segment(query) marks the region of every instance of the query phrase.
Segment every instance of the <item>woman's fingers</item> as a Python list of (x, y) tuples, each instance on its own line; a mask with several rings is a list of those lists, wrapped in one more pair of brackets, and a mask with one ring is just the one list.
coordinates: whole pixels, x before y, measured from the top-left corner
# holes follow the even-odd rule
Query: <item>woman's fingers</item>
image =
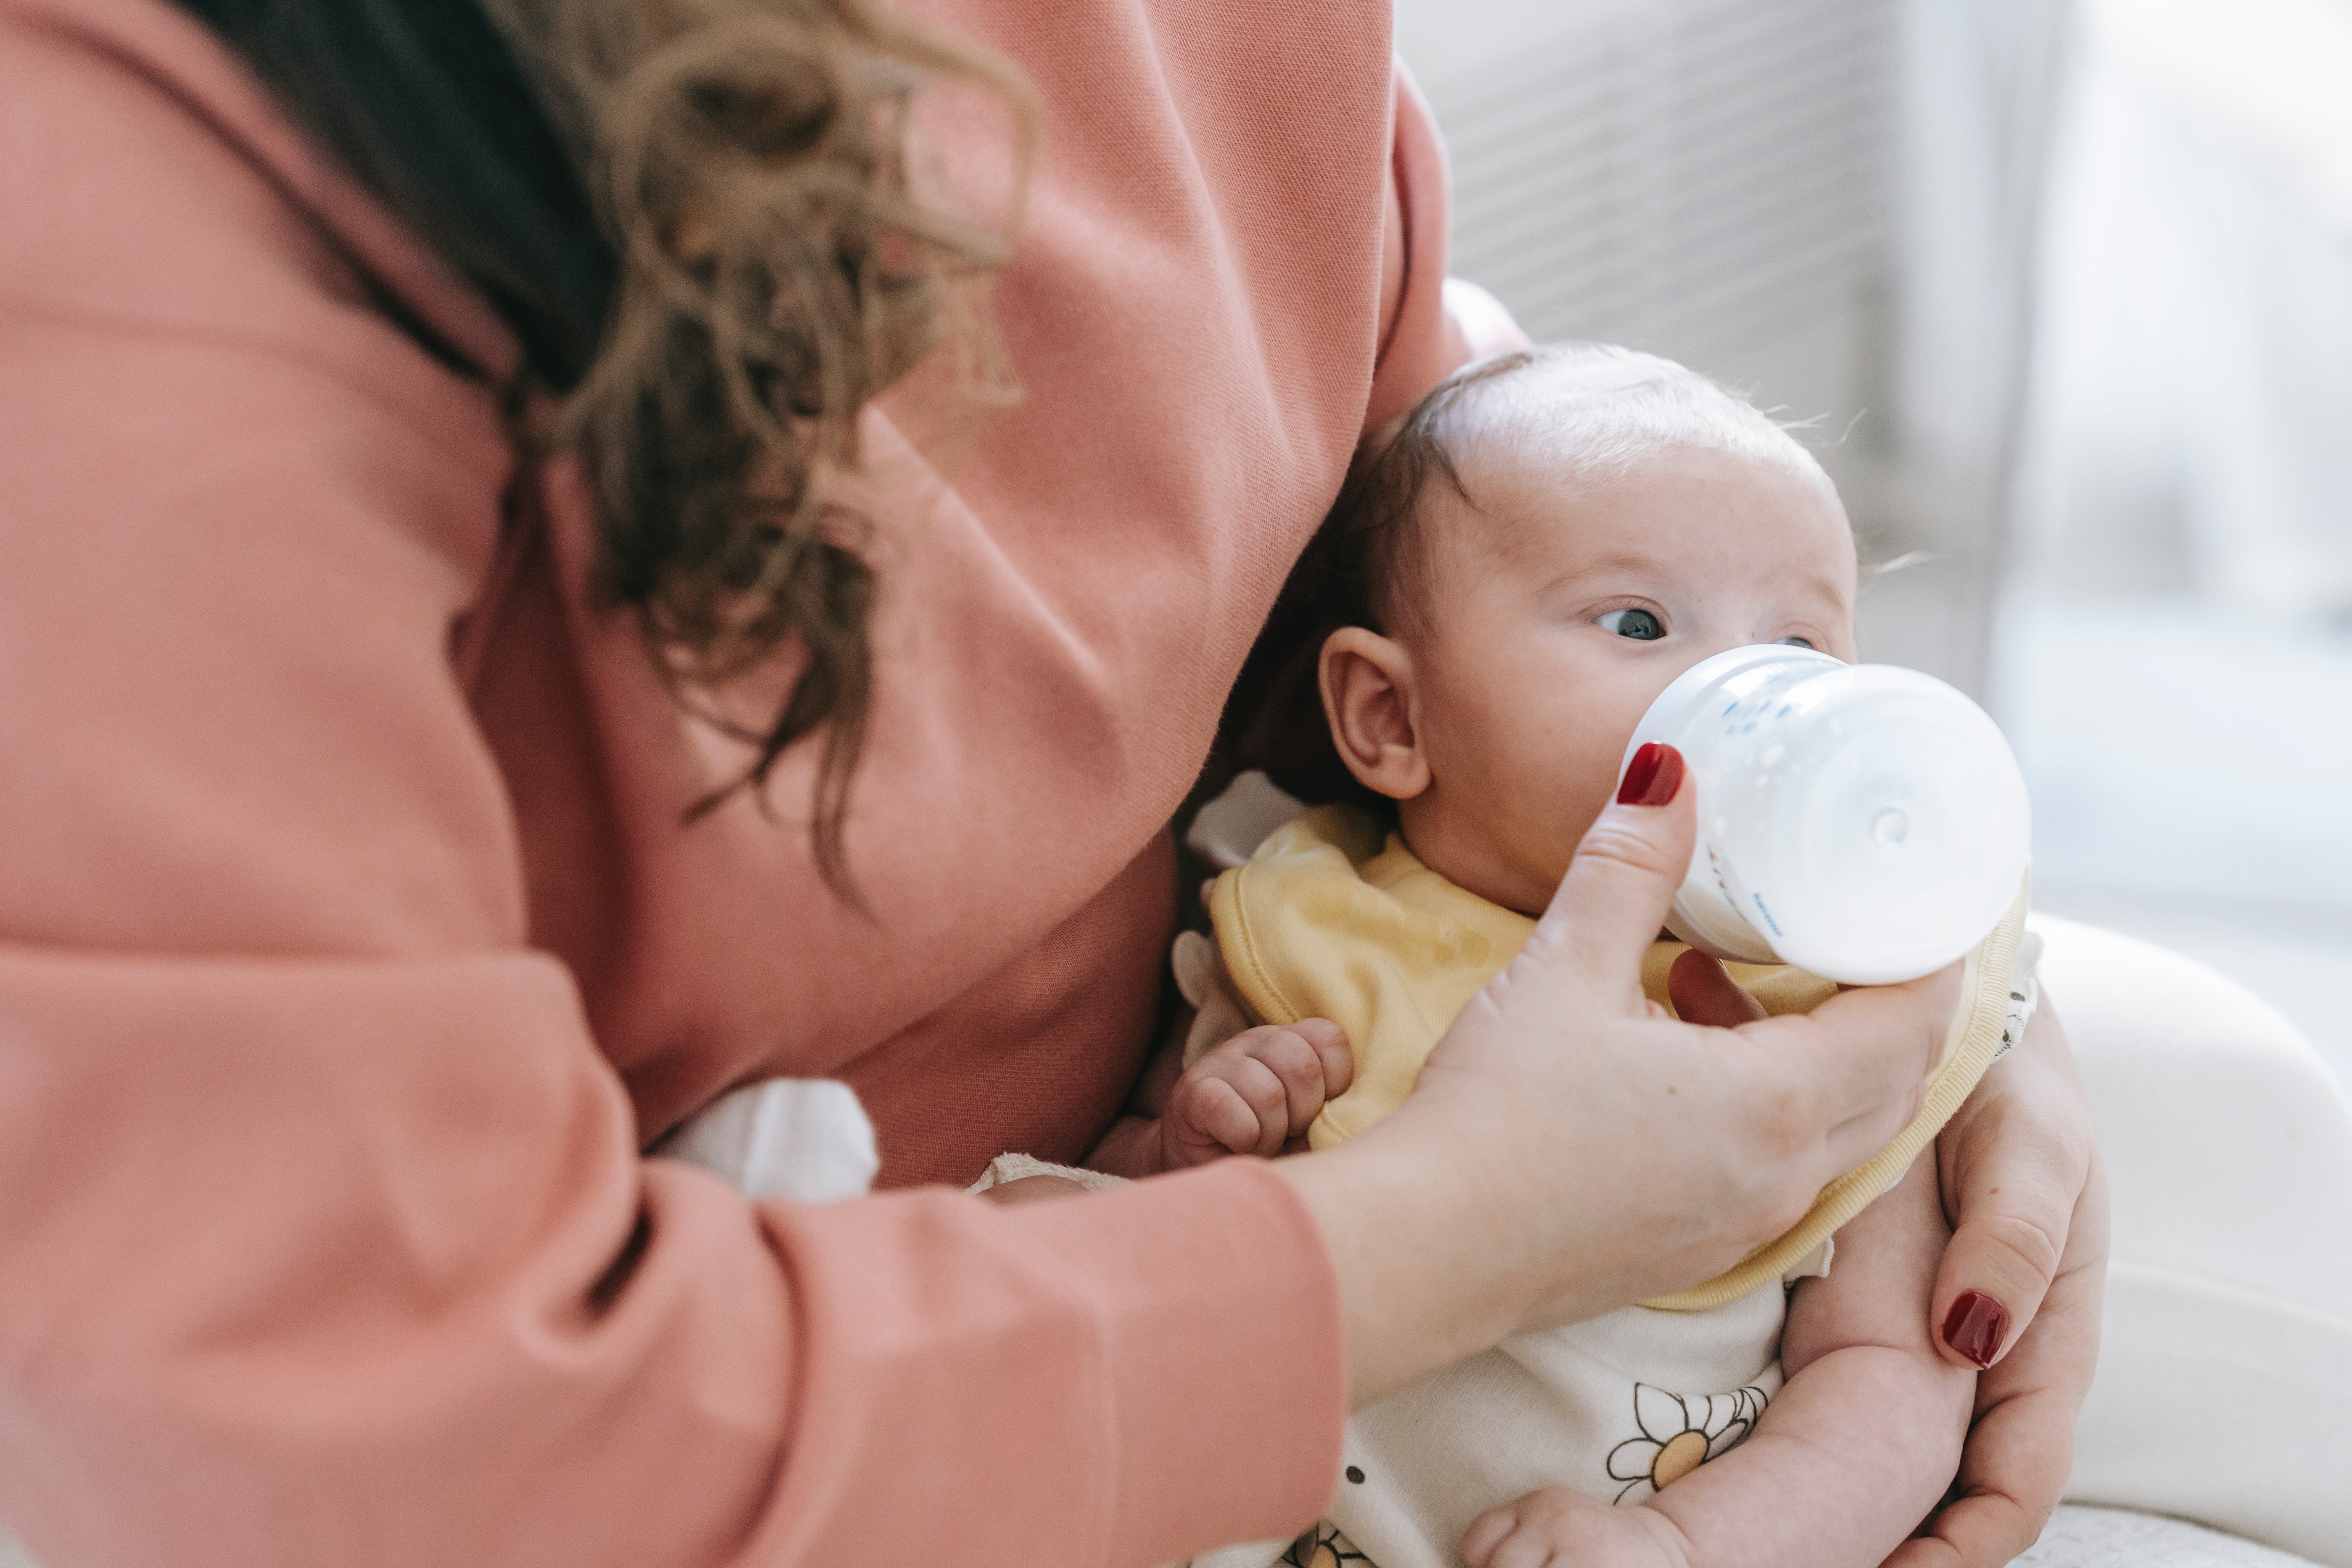
[(1957, 1005), (1958, 965), (1916, 982), (1852, 990), (1833, 996), (1809, 1015), (1788, 1015), (1742, 1026), (1737, 1032), (1762, 1048), (1748, 1064), (1761, 1096), (1776, 1085), (1789, 1102), (1792, 1121), (1818, 1140), (1828, 1178), (1868, 1162), (1916, 1116)]
[(2013, 1158), (1989, 1156), (1965, 1173), (1958, 1212), (1964, 1216), (1940, 1267), (1930, 1311), (1939, 1352), (1948, 1361), (1983, 1370), (1990, 1368), (2036, 1315), (2058, 1268), (2069, 1233), (2074, 1193), (2048, 1157), (2028, 1154)]
[[(2028, 1550), (2037, 1540), (2059, 1498), (2054, 1489), (2043, 1493), (2037, 1481), (2014, 1493), (1994, 1479), (1963, 1479), (1961, 1495), (1934, 1515), (1927, 1536), (1909, 1542), (1887, 1560), (1886, 1568), (1999, 1568)], [(2030, 1437), (2035, 1428), (2030, 1405), (2020, 1405), (2013, 1412), (2005, 1406), (1988, 1415), (1971, 1437), (2000, 1445), (2012, 1435), (2002, 1429), (2013, 1426)], [(2062, 1478), (2067, 1459), (2056, 1461)]]
[(2095, 1175), (2090, 1192), (2096, 1213), (2087, 1212), (2074, 1228), (2077, 1247), (2045, 1297), (2032, 1333), (2020, 1338), (2011, 1352), (1979, 1381), (1978, 1415), (1968, 1439), (1959, 1479), (1959, 1497), (1937, 1513), (1930, 1526), (1934, 1538), (1948, 1545), (1960, 1568), (2000, 1568), (2033, 1543), (2059, 1501), (2072, 1466), (2075, 1424), (2095, 1360), (2104, 1279), (2105, 1247), (2088, 1242), (2093, 1234), (2104, 1235), (2103, 1196)]
[[(1685, 1022), (1722, 1028), (1746, 1028), (1765, 1044), (1765, 1059), (1756, 1064), (1760, 1075), (1785, 1079), (1792, 1066), (1810, 1060), (1819, 1091), (1828, 1097), (1817, 1109), (1807, 1104), (1796, 1119), (1820, 1132), (1831, 1174), (1861, 1164), (1885, 1146), (1914, 1116), (1958, 1001), (1959, 965), (1906, 986), (1849, 990), (1808, 1018), (1791, 1017), (1767, 1025), (1765, 1008), (1709, 956), (1692, 949), (1678, 955), (1668, 973), (1668, 990), (1676, 1014)], [(1910, 1050), (1885, 1047), (1908, 1041)]]
[(1315, 1215), (1332, 1258), (1350, 1337), (1354, 1395), (1360, 1404), (1506, 1336), (1588, 1317), (1706, 1280), (1802, 1214), (1824, 1183), (1867, 1160), (1915, 1113), (1958, 998), (1956, 975), (1844, 994), (1811, 1015), (1713, 1026), (1658, 1017), (1640, 991), (1640, 967), (1690, 865), (1696, 805), (1678, 754), (1663, 747), (1637, 754), (1613, 803), (1595, 821), (1526, 947), (1463, 1008), (1423, 1064), (1408, 1103), (1361, 1136), (1282, 1167)]
[(1978, 1376), (1978, 1412), (1962, 1459), (1960, 1497), (1932, 1521), (1935, 1535), (1951, 1545), (1961, 1568), (1994, 1568), (2031, 1543), (2060, 1496), (2071, 1468), (2076, 1420), (2095, 1368), (2108, 1240), (2107, 1194), (2062, 1029), (2045, 1001), (2017, 1049), (1994, 1068), (1938, 1143), (1942, 1191), (1958, 1222), (1932, 1296), (1930, 1327), (1942, 1354), (1963, 1364), (1993, 1363)]
[(1569, 869), (1522, 955), (1500, 978), (1516, 982), (1531, 968), (1584, 985), (1596, 997), (1621, 999), (1637, 1015), (1643, 1010), (1639, 982), (1641, 962), (1662, 926), (1690, 863), (1695, 833), (1694, 811), (1682, 755), (1672, 747), (1652, 742), (1642, 747), (1629, 763), (1614, 802), (1600, 814), (1580, 845)]
[(2030, 1022), (2018, 1051), (1993, 1069), (1938, 1142), (1943, 1189), (1955, 1232), (1942, 1260), (1930, 1306), (1931, 1330), (1946, 1360), (1980, 1369), (1992, 1367), (2031, 1326), (2069, 1249), (2074, 1213), (2089, 1179), (2094, 1153), (2087, 1110), (2065, 1062), (2063, 1031), (2046, 1006)]

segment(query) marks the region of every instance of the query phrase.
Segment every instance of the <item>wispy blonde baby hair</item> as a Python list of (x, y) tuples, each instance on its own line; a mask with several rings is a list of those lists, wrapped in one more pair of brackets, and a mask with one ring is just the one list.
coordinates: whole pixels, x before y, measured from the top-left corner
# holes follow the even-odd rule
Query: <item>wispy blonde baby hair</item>
[(1612, 343), (1570, 342), (1500, 355), (1475, 363), (1448, 382), (1462, 382), (1466, 396), (1454, 405), (1490, 434), (1524, 442), (1580, 474), (1615, 477), (1672, 449), (1713, 449), (1773, 467), (1833, 494), (1832, 484), (1813, 455), (1783, 426), (1737, 392), (1674, 361)]

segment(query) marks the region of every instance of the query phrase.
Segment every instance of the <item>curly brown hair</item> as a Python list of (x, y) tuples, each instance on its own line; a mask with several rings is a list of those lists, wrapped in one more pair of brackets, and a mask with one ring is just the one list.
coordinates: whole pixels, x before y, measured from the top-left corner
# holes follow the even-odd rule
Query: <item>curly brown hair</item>
[[(954, 391), (982, 407), (1016, 391), (989, 331), (979, 289), (1010, 253), (1037, 120), (1027, 84), (1011, 65), (896, 16), (879, 0), (179, 0), (247, 61), (294, 118), (488, 299), (520, 340), (524, 362), (504, 391), (518, 439), (540, 450), (577, 449), (594, 481), (601, 534), (594, 588), (606, 606), (634, 613), (657, 670), (684, 707), (750, 748), (742, 773), (694, 805), (690, 817), (748, 788), (768, 807), (770, 773), (796, 741), (821, 735), (809, 822), (817, 867), (835, 893), (856, 903), (842, 831), (871, 699), (875, 579), (859, 520), (826, 500), (824, 478), (858, 461), (857, 414), (880, 392), (944, 345)], [(927, 189), (911, 119), (919, 98), (949, 83), (973, 89), (1005, 110), (1012, 195), (996, 219), (963, 216)], [(786, 693), (764, 723), (718, 700), (730, 682), (782, 666)], [(489, 378), (383, 287), (376, 302), (426, 351), (461, 373)]]
[[(1026, 171), (1034, 115), (1025, 84), (1010, 66), (900, 18), (873, 0), (682, 0), (626, 5), (604, 0), (498, 0), (496, 7), (585, 154), (592, 195), (621, 253), (619, 285), (598, 353), (562, 403), (550, 437), (584, 454), (601, 501), (600, 594), (635, 613), (657, 668), (688, 709), (753, 750), (740, 778), (698, 803), (697, 815), (746, 786), (758, 792), (788, 746), (822, 731), (810, 823), (818, 867), (837, 893), (855, 901), (841, 832), (873, 689), (869, 626), (877, 592), (859, 521), (825, 500), (823, 472), (856, 464), (858, 411), (945, 342), (954, 345), (958, 384), (969, 396), (1003, 400), (1013, 389), (973, 289), (1008, 256), (1008, 226), (961, 216), (919, 195), (909, 114), (919, 88), (947, 78), (981, 87), (1010, 109), (1017, 169)], [(702, 698), (780, 657), (797, 661), (788, 695), (764, 729), (744, 725)]]

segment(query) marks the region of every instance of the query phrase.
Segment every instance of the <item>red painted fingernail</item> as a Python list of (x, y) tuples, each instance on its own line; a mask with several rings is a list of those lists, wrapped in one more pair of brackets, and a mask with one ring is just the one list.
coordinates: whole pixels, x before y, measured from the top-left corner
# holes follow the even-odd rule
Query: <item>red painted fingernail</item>
[(1649, 742), (1639, 748), (1628, 763), (1616, 795), (1617, 804), (1655, 806), (1666, 805), (1675, 797), (1685, 774), (1685, 762), (1680, 752), (1671, 745)]
[(1942, 1327), (1942, 1337), (1952, 1349), (1981, 1369), (1989, 1369), (2007, 1332), (2010, 1314), (2001, 1304), (1985, 1293), (1970, 1290), (1955, 1299)]

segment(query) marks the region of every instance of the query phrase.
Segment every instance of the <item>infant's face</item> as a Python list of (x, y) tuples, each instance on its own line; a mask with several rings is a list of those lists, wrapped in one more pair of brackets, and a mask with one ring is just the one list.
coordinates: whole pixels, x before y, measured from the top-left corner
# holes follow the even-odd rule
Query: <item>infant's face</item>
[(1461, 469), (1475, 510), (1441, 482), (1425, 489), (1433, 597), (1426, 632), (1412, 640), (1414, 728), (1431, 776), (1427, 789), (1399, 803), (1405, 837), (1418, 856), (1458, 884), (1508, 907), (1534, 913), (1547, 905), (1580, 840), (1614, 792), (1622, 754), (1647, 705), (1679, 674), (1707, 657), (1741, 645), (1797, 639), (1851, 662), (1857, 564), (1850, 527), (1837, 501), (1793, 475), (1727, 453), (1696, 449), (1672, 451), (1623, 478), (1580, 481), (1541, 456), (1491, 440), (1465, 454)]

